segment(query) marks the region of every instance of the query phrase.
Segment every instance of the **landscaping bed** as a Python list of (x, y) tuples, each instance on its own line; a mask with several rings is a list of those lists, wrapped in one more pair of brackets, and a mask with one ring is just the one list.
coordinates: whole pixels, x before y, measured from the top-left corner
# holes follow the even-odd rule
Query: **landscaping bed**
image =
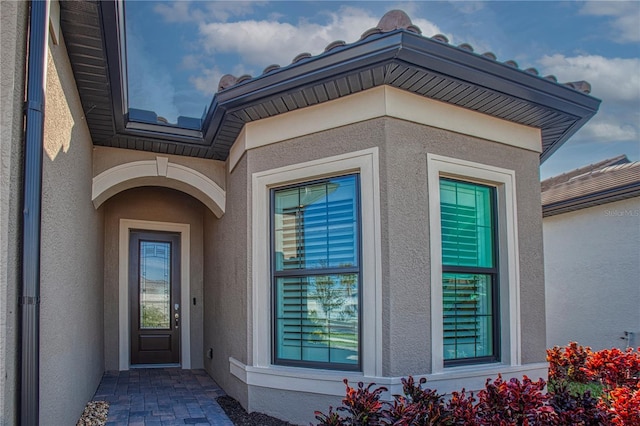
[(228, 396), (221, 396), (216, 399), (218, 403), (222, 408), (235, 426), (254, 426), (258, 425), (263, 426), (293, 426), (292, 424), (268, 415), (260, 413), (247, 413), (238, 401)]
[(328, 412), (315, 411), (319, 426), (366, 425), (441, 425), (480, 426), (513, 425), (555, 426), (564, 425), (605, 426), (640, 426), (640, 350), (627, 349), (623, 351), (615, 348), (595, 352), (571, 342), (567, 347), (555, 347), (546, 351), (549, 364), (549, 383), (542, 379), (534, 381), (525, 376), (520, 380), (513, 378), (505, 382), (500, 375), (494, 380), (487, 379), (485, 388), (475, 394), (464, 390), (453, 392), (448, 398), (422, 386), (427, 382), (424, 378), (416, 382), (411, 376), (402, 380), (404, 395), (395, 395), (392, 402), (381, 401), (380, 396), (388, 389), (371, 384), (358, 383), (357, 387), (351, 387), (345, 379), (346, 395), (338, 408), (329, 407)]

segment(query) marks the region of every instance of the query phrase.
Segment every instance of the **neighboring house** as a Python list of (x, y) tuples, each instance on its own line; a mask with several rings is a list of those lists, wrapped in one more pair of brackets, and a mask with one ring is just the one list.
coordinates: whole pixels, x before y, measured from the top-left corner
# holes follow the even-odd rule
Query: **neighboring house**
[[(270, 68), (255, 78), (224, 76), (204, 121), (184, 119), (170, 126), (152, 113), (127, 109), (120, 61), (123, 36), (119, 2), (52, 2), (50, 15), (40, 14), (43, 3), (33, 2), (32, 23), (28, 27), (29, 3), (2, 1), (2, 297), (0, 350), (3, 374), (0, 395), (3, 423), (72, 424), (95, 390), (104, 370), (127, 370), (137, 363), (203, 368), (244, 407), (301, 423), (311, 421), (314, 410), (338, 404), (345, 390), (342, 379), (379, 383), (400, 394), (402, 376), (426, 377), (439, 392), (481, 388), (488, 377), (547, 376), (539, 165), (595, 114), (600, 101), (588, 95), (587, 82), (562, 84), (487, 53), (478, 55), (469, 45), (452, 46), (444, 36), (424, 37), (403, 12), (392, 11), (354, 43), (333, 42), (320, 56), (298, 55), (290, 65)], [(46, 57), (46, 102), (42, 109), (37, 65)], [(26, 129), (23, 133), (23, 93), (28, 92)], [(28, 80), (24, 73), (27, 54), (32, 65)], [(40, 134), (37, 119), (44, 119), (44, 135)], [(37, 189), (42, 167), (42, 196)], [(44, 147), (43, 166), (37, 157)]]
[(571, 340), (596, 350), (614, 347), (638, 347), (640, 343), (640, 162), (630, 162), (624, 154), (550, 178), (542, 182), (542, 197), (546, 286), (547, 346), (565, 345)]

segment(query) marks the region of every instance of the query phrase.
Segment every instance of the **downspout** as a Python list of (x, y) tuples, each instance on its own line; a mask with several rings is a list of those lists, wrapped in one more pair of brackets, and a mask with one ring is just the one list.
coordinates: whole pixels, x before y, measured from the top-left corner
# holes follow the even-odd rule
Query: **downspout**
[(43, 148), (46, 54), (48, 35), (48, 1), (35, 0), (30, 3), (30, 14), (28, 40), (27, 96), (25, 104), (25, 145), (22, 253), (22, 291), (19, 303), (21, 312), (20, 353), (20, 392), (18, 421), (21, 426), (37, 426), (39, 422), (39, 329), (40, 277), (41, 212)]

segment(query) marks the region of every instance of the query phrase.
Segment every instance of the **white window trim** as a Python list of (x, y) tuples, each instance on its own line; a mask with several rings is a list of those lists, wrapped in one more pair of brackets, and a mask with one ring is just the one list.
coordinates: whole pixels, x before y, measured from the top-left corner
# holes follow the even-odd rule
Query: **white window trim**
[(119, 232), (119, 370), (124, 371), (130, 369), (130, 330), (129, 273), (129, 237), (131, 229), (139, 229), (153, 231), (161, 231), (180, 233), (181, 257), (181, 342), (180, 364), (183, 369), (191, 369), (190, 338), (190, 306), (189, 302), (190, 288), (190, 224), (124, 219), (120, 219)]
[[(270, 254), (270, 188), (353, 172), (360, 173), (361, 243), (362, 310), (361, 360), (362, 372), (355, 375), (382, 376), (382, 338), (381, 257), (379, 180), (379, 165), (378, 148), (369, 149), (252, 174), (252, 300), (248, 308), (253, 314), (251, 335), (253, 344), (252, 363), (248, 368), (238, 368), (238, 362), (230, 358), (230, 371), (246, 383), (256, 382), (253, 376), (259, 373), (261, 385), (274, 388), (285, 388), (286, 377), (296, 376), (301, 390), (316, 391), (318, 374), (331, 382), (342, 386), (343, 373), (327, 370), (277, 366), (272, 365), (272, 328)], [(353, 376), (354, 372), (348, 372), (348, 376)]]
[(501, 360), (498, 365), (521, 366), (520, 288), (519, 259), (517, 224), (516, 192), (515, 171), (433, 154), (427, 154), (430, 227), (431, 283), (431, 316), (432, 374), (453, 374), (471, 369), (495, 368), (496, 363), (492, 364), (455, 367), (444, 367), (443, 345), (442, 267), (440, 196), (440, 177), (449, 177), (496, 187), (497, 199), (499, 259), (500, 297), (500, 318)]

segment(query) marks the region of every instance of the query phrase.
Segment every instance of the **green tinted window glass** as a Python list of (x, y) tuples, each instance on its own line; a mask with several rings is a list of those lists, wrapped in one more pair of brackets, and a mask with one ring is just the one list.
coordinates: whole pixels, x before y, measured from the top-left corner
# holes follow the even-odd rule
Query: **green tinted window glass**
[(493, 245), (492, 193), (493, 188), (485, 186), (445, 179), (440, 179), (442, 243), (442, 260), (444, 265), (479, 267), (494, 267)]
[(494, 320), (492, 286), (492, 276), (479, 274), (443, 273), (443, 332), (444, 360), (486, 357), (493, 356), (493, 324)]

